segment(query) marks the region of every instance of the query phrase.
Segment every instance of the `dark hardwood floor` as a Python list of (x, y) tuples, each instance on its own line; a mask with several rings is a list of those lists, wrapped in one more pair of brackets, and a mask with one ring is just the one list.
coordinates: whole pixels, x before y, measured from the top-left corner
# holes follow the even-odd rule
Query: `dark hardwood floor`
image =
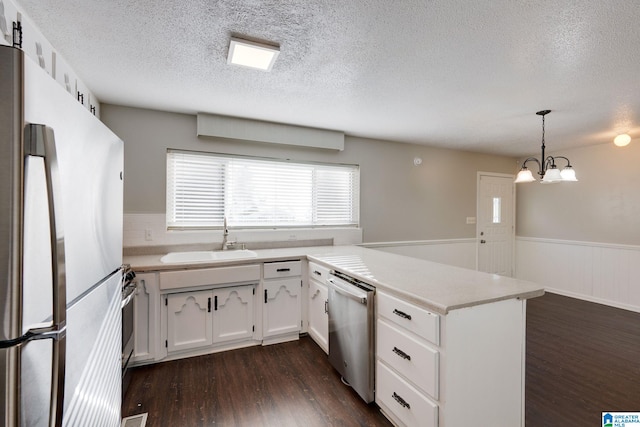
[[(123, 404), (123, 416), (149, 412), (147, 426), (305, 426), (390, 426), (375, 405), (365, 405), (351, 389), (343, 385), (322, 351), (309, 337), (302, 337), (300, 341), (263, 347), (255, 347), (136, 368)], [(526, 427), (583, 426), (600, 426), (602, 411), (640, 411), (640, 314), (548, 293), (544, 297), (527, 300)]]
[(254, 347), (135, 368), (123, 405), (123, 416), (148, 412), (147, 427), (166, 426), (176, 427), (189, 426), (302, 426), (306, 427), (325, 426), (390, 426), (375, 404), (366, 405), (354, 391), (342, 384), (340, 377), (328, 362), (326, 354), (308, 337), (302, 337), (299, 341), (262, 347)]
[(558, 295), (547, 293), (542, 297), (527, 301), (526, 419), (526, 427), (581, 426), (602, 426), (601, 413), (608, 411), (640, 411), (640, 314)]

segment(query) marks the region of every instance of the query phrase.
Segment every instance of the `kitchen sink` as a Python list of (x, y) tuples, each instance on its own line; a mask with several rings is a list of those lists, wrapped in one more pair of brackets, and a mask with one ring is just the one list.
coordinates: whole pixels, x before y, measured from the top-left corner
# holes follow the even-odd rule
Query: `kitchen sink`
[(206, 262), (228, 260), (236, 260), (240, 259), (253, 258), (257, 257), (256, 252), (249, 250), (243, 249), (241, 250), (213, 251), (200, 251), (178, 252), (172, 252), (165, 255), (160, 258), (162, 263), (185, 263)]

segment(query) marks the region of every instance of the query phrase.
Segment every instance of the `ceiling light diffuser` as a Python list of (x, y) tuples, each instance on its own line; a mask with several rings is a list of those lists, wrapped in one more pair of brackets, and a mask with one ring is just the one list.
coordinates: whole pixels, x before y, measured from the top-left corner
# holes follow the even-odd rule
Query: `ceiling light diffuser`
[(280, 51), (278, 47), (268, 45), (235, 38), (231, 38), (227, 60), (227, 64), (235, 65), (262, 70), (267, 72), (271, 70)]
[(621, 147), (625, 146), (629, 144), (631, 140), (631, 137), (627, 134), (621, 134), (617, 136), (616, 136), (614, 140), (614, 144), (617, 146)]

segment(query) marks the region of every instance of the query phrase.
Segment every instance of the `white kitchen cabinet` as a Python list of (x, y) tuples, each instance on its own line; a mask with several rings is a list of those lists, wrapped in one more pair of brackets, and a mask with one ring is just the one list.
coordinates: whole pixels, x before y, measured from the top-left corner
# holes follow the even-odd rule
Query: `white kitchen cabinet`
[(309, 289), (308, 296), (308, 332), (311, 337), (327, 354), (329, 350), (328, 331), (328, 312), (327, 308), (328, 300), (328, 289), (325, 283), (329, 272), (328, 269), (310, 261), (308, 267), (308, 285)]
[(212, 294), (213, 296), (213, 343), (215, 344), (252, 338), (254, 333), (254, 310), (255, 288), (254, 284), (253, 285), (239, 286), (214, 289)]
[(376, 401), (384, 414), (398, 426), (438, 426), (489, 425), (496, 423), (496, 414), (500, 414), (498, 425), (524, 426), (524, 347), (526, 305), (524, 300), (512, 299), (452, 310), (445, 315), (438, 315), (378, 289), (376, 296), (377, 306), (376, 358)]
[(167, 311), (167, 352), (172, 352), (188, 350), (213, 345), (212, 316), (211, 307), (213, 295), (211, 290), (197, 291), (165, 295)]
[(298, 339), (301, 328), (301, 289), (302, 285), (301, 274), (301, 260), (294, 261), (264, 263), (263, 298), (263, 344), (270, 344)]
[(176, 352), (205, 348), (220, 344), (252, 339), (254, 334), (254, 312), (255, 284), (221, 287), (199, 291), (184, 292), (165, 295), (166, 305), (167, 332), (166, 347), (169, 354)]
[(158, 278), (157, 273), (141, 273), (136, 275), (137, 287), (134, 299), (134, 353), (132, 357), (132, 363), (136, 363), (154, 360), (157, 356), (158, 343), (160, 332), (160, 298)]

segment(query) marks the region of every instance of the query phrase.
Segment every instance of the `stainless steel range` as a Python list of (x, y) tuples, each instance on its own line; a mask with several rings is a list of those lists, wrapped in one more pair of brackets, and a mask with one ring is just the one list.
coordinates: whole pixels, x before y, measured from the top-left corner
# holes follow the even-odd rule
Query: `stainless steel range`
[(135, 274), (129, 265), (125, 265), (122, 290), (122, 395), (124, 396), (130, 380), (130, 376), (128, 371), (129, 365), (134, 349), (134, 299), (137, 288), (137, 283), (135, 280)]

